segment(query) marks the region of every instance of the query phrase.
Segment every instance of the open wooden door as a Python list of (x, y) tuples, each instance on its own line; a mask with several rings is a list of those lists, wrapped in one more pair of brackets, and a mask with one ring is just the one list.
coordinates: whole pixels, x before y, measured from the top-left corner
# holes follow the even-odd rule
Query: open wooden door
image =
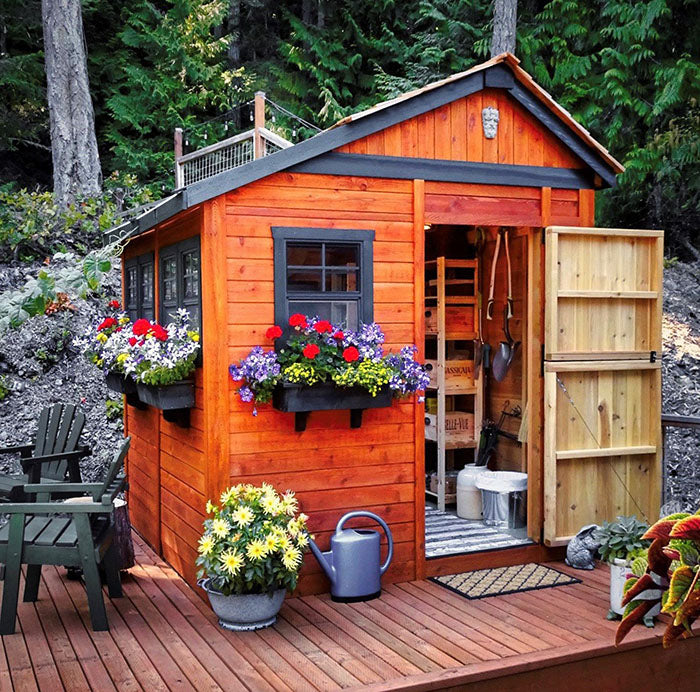
[(565, 544), (583, 526), (630, 513), (650, 522), (657, 518), (661, 486), (661, 382), (663, 231), (565, 227), (546, 228), (545, 299), (545, 340), (544, 541), (549, 545)]

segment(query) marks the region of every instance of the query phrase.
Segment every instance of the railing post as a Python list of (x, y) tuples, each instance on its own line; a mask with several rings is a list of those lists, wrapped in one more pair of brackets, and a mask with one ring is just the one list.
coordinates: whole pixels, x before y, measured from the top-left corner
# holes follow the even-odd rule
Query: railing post
[(254, 159), (261, 158), (264, 154), (264, 143), (261, 135), (259, 129), (265, 127), (265, 92), (261, 91), (255, 92), (254, 103), (254, 127), (255, 131), (254, 138)]
[(182, 166), (180, 165), (179, 160), (183, 155), (183, 129), (178, 127), (174, 131), (174, 153), (175, 167), (174, 171), (175, 175), (175, 190), (184, 187), (184, 183)]

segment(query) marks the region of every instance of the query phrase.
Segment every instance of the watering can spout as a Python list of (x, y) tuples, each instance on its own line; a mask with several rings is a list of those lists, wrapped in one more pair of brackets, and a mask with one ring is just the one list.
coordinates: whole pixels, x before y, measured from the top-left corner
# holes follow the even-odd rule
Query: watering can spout
[(312, 552), (332, 584), (336, 584), (336, 571), (332, 562), (332, 552), (327, 552), (325, 553), (320, 550), (314, 541), (310, 538), (310, 547)]

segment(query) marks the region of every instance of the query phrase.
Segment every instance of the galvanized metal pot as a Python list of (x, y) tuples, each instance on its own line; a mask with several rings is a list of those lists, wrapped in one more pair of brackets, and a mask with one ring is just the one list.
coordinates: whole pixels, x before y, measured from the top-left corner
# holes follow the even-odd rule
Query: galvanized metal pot
[(285, 597), (286, 589), (280, 589), (271, 593), (255, 594), (238, 594), (224, 595), (212, 586), (211, 579), (207, 578), (198, 580), (198, 584), (206, 591), (215, 614), (219, 617), (219, 623), (221, 627), (235, 631), (247, 631), (261, 629), (274, 624)]

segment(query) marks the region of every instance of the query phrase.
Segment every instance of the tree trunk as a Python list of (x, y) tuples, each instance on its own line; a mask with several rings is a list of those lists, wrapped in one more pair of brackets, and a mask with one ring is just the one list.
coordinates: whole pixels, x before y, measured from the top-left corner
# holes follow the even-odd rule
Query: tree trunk
[(317, 19), (317, 28), (321, 29), (325, 28), (325, 11), (324, 0), (318, 0)]
[(46, 75), (52, 151), (54, 192), (59, 203), (66, 204), (81, 195), (94, 195), (100, 192), (102, 176), (95, 132), (93, 107), (90, 94), (80, 0), (42, 0), (42, 11)]
[(515, 53), (516, 41), (517, 0), (493, 0), (493, 31), (491, 45), (491, 58), (505, 52)]
[(230, 0), (227, 27), (230, 37), (227, 54), (229, 67), (235, 68), (240, 66), (241, 54), (240, 45), (241, 33), (240, 28), (241, 8), (241, 4), (240, 0)]

